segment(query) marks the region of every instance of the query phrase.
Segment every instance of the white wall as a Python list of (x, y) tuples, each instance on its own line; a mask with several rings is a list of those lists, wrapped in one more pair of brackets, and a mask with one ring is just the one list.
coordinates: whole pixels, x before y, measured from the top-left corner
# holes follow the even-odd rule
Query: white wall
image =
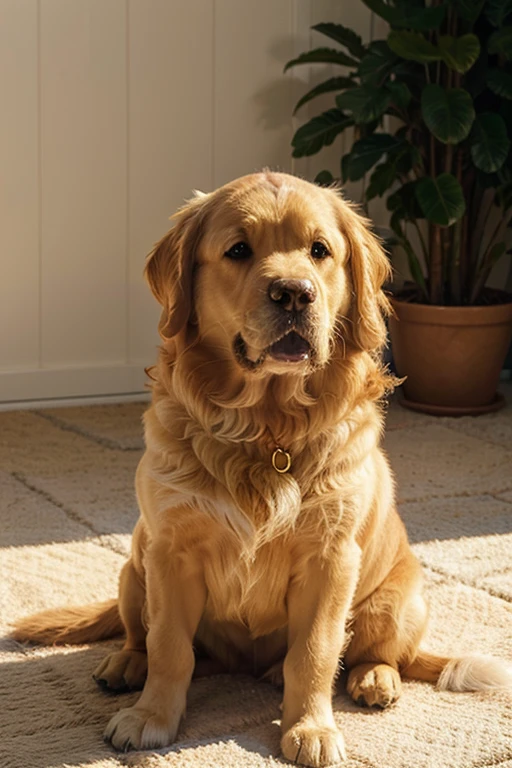
[(308, 28), (318, 21), (342, 21), (370, 37), (371, 19), (362, 3), (351, 0), (0, 0), (0, 402), (140, 392), (144, 386), (143, 368), (155, 359), (157, 307), (141, 277), (145, 254), (168, 227), (167, 218), (196, 187), (208, 191), (237, 176), (268, 166), (313, 177), (322, 166), (337, 172), (342, 151), (341, 139), (320, 158), (291, 162), (290, 139), (300, 121), (291, 118), (293, 106), (308, 85), (326, 76), (326, 68), (298, 69), (283, 77), (284, 62), (317, 41)]

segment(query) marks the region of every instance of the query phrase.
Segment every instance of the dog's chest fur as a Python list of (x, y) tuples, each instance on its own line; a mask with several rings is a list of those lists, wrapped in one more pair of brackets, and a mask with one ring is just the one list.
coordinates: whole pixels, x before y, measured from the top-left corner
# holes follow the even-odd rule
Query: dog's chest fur
[(254, 557), (241, 556), (237, 547), (222, 543), (219, 547), (212, 547), (205, 557), (204, 568), (208, 597), (206, 613), (210, 620), (222, 622), (232, 622), (243, 625), (252, 637), (256, 637), (268, 634), (284, 626), (287, 620), (286, 605), (285, 601), (291, 574), (291, 553), (280, 538), (261, 547)]

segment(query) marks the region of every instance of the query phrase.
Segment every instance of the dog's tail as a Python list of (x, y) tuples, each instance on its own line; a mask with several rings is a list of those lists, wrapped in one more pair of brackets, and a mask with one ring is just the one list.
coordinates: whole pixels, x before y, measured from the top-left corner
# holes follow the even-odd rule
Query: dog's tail
[(438, 689), (454, 691), (512, 690), (512, 666), (503, 661), (487, 655), (470, 655), (457, 658), (439, 656), (420, 650), (412, 663), (401, 672), (404, 677), (436, 683)]
[(113, 637), (123, 633), (124, 627), (119, 613), (117, 599), (79, 607), (69, 607), (49, 610), (38, 613), (18, 621), (11, 633), (12, 637), (21, 642), (32, 642), (42, 644), (79, 644), (93, 642)]

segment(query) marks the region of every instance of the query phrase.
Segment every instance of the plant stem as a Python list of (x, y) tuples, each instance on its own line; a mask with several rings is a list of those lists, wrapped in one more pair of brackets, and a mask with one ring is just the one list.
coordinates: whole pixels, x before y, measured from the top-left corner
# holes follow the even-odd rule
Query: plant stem
[(466, 205), (466, 210), (461, 222), (461, 231), (459, 251), (460, 269), (460, 281), (461, 303), (465, 303), (469, 294), (468, 278), (470, 259), (470, 253), (468, 241), (468, 223), (473, 220), (471, 212), (475, 186), (475, 174), (473, 168), (469, 169), (464, 177), (463, 174), (464, 149), (460, 147), (456, 150), (455, 175), (463, 191), (463, 194)]
[(421, 246), (425, 264), (428, 270), (429, 262), (429, 255), (426, 243), (420, 227), (416, 219), (412, 219), (411, 222), (414, 226), (417, 232), (418, 236)]
[(446, 173), (451, 173), (452, 169), (453, 147), (451, 144), (447, 144), (445, 151), (445, 169), (444, 169)]
[(487, 188), (484, 192), (480, 201), (475, 227), (473, 233), (471, 251), (471, 263), (473, 274), (474, 278), (478, 270), (479, 257), (481, 252), (485, 229), (494, 200), (495, 192), (494, 188)]
[(462, 219), (459, 219), (451, 228), (451, 248), (450, 259), (451, 265), (450, 286), (450, 290), (452, 302), (456, 305), (461, 305), (462, 301), (462, 283), (460, 265), (461, 267), (460, 249), (461, 243)]
[(467, 213), (462, 217), (462, 226), (460, 246), (459, 250), (460, 258), (460, 274), (461, 296), (461, 302), (466, 303), (469, 297), (468, 274), (469, 250), (468, 236), (469, 224), (469, 217)]
[(440, 227), (430, 223), (430, 264), (429, 275), (430, 303), (437, 305), (442, 304), (443, 292), (443, 267), (441, 235)]
[(443, 299), (444, 297), (444, 292), (448, 287), (448, 296), (451, 296), (450, 280), (451, 274), (450, 270), (451, 262), (451, 242), (452, 230), (449, 226), (448, 228), (441, 228), (442, 267), (443, 283)]
[(434, 134), (430, 134), (430, 174), (435, 180), (436, 176), (436, 152), (435, 139), (433, 135)]

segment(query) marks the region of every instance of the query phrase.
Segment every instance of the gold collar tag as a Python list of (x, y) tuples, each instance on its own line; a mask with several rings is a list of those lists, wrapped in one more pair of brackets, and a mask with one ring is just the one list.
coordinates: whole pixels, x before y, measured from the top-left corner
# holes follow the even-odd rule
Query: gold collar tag
[(278, 473), (282, 474), (286, 473), (290, 470), (292, 463), (291, 454), (278, 446), (274, 451), (272, 455), (272, 466)]

